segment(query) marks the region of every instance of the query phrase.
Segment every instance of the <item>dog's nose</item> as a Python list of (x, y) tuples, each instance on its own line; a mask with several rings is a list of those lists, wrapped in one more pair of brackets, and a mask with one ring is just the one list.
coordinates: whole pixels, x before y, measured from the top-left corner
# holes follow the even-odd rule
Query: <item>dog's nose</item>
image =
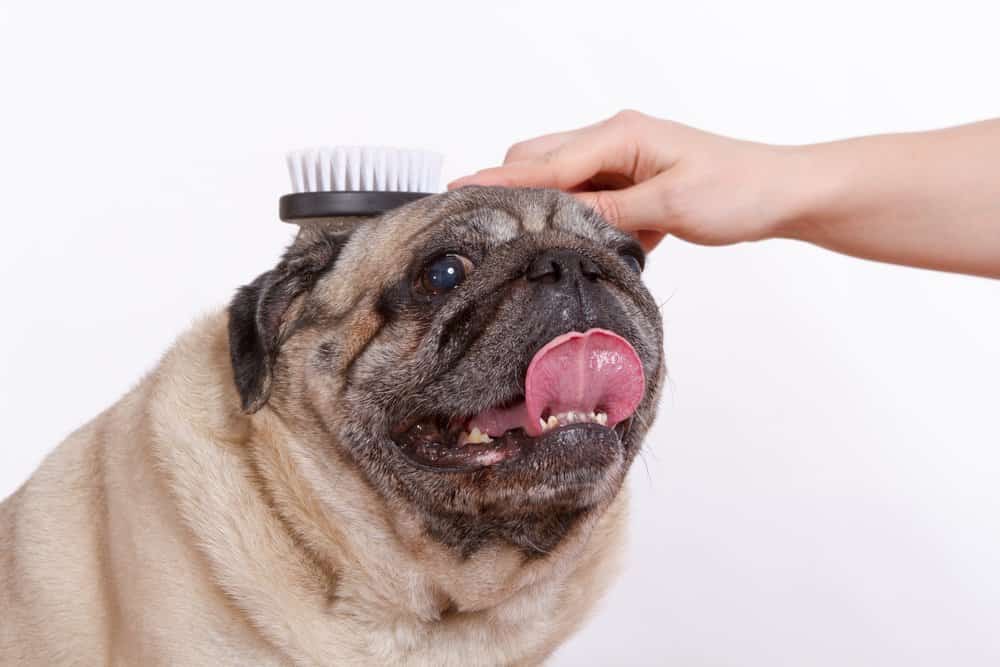
[(584, 278), (594, 282), (601, 277), (601, 272), (598, 266), (590, 259), (574, 251), (566, 249), (549, 249), (536, 256), (529, 266), (526, 275), (528, 281), (535, 281), (553, 283), (578, 281)]

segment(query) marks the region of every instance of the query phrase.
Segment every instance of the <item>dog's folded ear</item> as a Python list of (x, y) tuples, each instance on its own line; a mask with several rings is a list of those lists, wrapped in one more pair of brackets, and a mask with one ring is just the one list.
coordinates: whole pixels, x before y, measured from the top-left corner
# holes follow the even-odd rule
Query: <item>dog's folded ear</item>
[(267, 401), (270, 394), (273, 366), (285, 333), (292, 319), (290, 313), (296, 300), (308, 293), (323, 274), (332, 268), (350, 234), (319, 231), (308, 232), (304, 229), (275, 268), (261, 275), (251, 283), (240, 288), (229, 306), (229, 344), (235, 383), (240, 396), (242, 410), (247, 413), (257, 412)]

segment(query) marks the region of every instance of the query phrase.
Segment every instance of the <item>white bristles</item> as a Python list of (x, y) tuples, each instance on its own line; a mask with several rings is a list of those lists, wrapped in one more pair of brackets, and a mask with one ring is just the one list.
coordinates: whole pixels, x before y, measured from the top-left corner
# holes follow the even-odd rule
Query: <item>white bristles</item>
[(340, 146), (299, 150), (287, 153), (287, 162), (294, 192), (341, 191), (395, 191), (433, 193), (438, 191), (443, 155), (430, 151), (390, 148), (350, 146)]

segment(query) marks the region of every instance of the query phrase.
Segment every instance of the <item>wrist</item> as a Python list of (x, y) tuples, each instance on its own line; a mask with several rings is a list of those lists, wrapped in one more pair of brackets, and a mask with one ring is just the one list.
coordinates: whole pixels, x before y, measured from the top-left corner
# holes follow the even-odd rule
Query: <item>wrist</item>
[(845, 163), (841, 158), (836, 144), (827, 143), (785, 147), (781, 148), (783, 166), (780, 201), (772, 228), (771, 238), (783, 238), (815, 242), (825, 226), (838, 217), (837, 210), (843, 206), (851, 189), (850, 183), (860, 168), (860, 164)]

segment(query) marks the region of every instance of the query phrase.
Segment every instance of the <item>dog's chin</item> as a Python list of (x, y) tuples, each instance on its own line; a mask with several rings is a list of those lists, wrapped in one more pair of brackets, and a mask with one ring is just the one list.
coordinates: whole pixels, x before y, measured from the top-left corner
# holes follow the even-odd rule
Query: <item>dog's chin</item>
[(469, 418), (439, 415), (415, 419), (397, 427), (389, 437), (409, 464), (422, 470), (444, 474), (489, 472), (491, 476), (525, 475), (542, 472), (549, 476), (546, 481), (550, 486), (556, 481), (550, 476), (556, 474), (565, 481), (588, 482), (604, 476), (609, 467), (623, 460), (625, 453), (624, 437), (628, 432), (630, 419), (610, 427), (600, 423), (600, 414), (569, 413), (552, 417), (542, 433), (530, 436), (524, 428), (512, 428), (501, 435), (490, 437), (475, 431), (469, 433)]

